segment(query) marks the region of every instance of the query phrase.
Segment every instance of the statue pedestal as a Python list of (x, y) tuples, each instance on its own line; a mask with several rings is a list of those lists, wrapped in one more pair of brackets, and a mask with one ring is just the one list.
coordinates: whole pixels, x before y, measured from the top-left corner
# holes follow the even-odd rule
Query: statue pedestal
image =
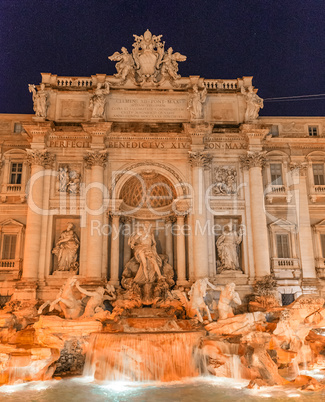
[(218, 284), (219, 285), (225, 285), (232, 282), (236, 284), (237, 285), (247, 285), (248, 283), (248, 275), (238, 270), (224, 270), (222, 273), (218, 274), (214, 277), (214, 282)]

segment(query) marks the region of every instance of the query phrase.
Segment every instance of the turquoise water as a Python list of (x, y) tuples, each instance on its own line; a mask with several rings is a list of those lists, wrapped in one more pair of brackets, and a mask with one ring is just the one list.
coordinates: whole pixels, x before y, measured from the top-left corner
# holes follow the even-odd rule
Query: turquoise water
[(250, 390), (244, 389), (248, 382), (237, 382), (233, 380), (221, 378), (209, 378), (193, 379), (181, 382), (165, 383), (146, 383), (148, 384), (118, 382), (97, 384), (86, 378), (75, 378), (57, 381), (35, 382), (12, 386), (4, 386), (0, 388), (0, 401), (13, 402), (23, 401), (28, 402), (99, 402), (110, 401), (115, 402), (156, 402), (189, 401), (194, 402), (253, 401), (302, 401), (317, 402), (325, 400), (325, 393), (301, 392), (294, 389), (268, 388), (257, 390)]

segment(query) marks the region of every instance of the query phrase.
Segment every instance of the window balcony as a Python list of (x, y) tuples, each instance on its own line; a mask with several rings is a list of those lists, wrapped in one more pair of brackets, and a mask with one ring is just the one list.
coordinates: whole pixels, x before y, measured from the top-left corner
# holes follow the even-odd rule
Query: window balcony
[(13, 196), (17, 196), (19, 197), (21, 202), (25, 202), (26, 198), (26, 194), (24, 189), (22, 185), (20, 184), (4, 184), (2, 187), (2, 191), (0, 196), (1, 202), (5, 202), (7, 201), (7, 197)]
[(0, 262), (0, 278), (1, 280), (10, 279), (19, 279), (21, 275), (22, 271), (22, 259), (1, 259)]
[(325, 185), (314, 185), (311, 187), (311, 191), (309, 196), (311, 201), (314, 203), (319, 199), (325, 197)]
[(316, 258), (316, 267), (317, 277), (320, 279), (325, 280), (325, 258)]
[(272, 270), (274, 273), (276, 279), (299, 279), (301, 275), (301, 270), (299, 264), (299, 259), (295, 258), (272, 258), (271, 260), (271, 264)]
[(292, 198), (292, 194), (288, 191), (286, 187), (282, 185), (271, 184), (266, 187), (265, 194), (265, 196), (267, 201), (272, 204), (274, 199), (275, 200), (285, 199), (288, 204), (290, 202)]

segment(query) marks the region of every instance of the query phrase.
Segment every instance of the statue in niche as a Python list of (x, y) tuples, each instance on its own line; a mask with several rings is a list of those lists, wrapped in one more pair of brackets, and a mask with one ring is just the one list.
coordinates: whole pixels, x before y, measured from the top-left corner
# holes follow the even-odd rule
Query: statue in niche
[(207, 93), (207, 89), (205, 88), (201, 91), (200, 92), (198, 86), (196, 83), (193, 87), (193, 92), (190, 96), (187, 109), (190, 111), (191, 118), (192, 120), (201, 119), (203, 110), (202, 104), (205, 102)]
[(89, 108), (92, 109), (92, 118), (104, 118), (105, 106), (106, 100), (106, 96), (109, 92), (110, 91), (108, 82), (103, 83), (105, 84), (98, 83), (95, 92), (90, 99), (90, 104)]
[(140, 265), (139, 269), (134, 279), (135, 283), (142, 284), (146, 282), (153, 282), (156, 278), (161, 280), (162, 276), (160, 269), (162, 265), (161, 259), (157, 253), (156, 248), (156, 244), (154, 236), (151, 232), (150, 228), (150, 224), (146, 222), (139, 231), (132, 234), (129, 239), (128, 243), (134, 252), (134, 256), (136, 260)]
[(61, 234), (58, 241), (52, 251), (53, 254), (57, 256), (58, 260), (58, 266), (57, 271), (69, 271), (72, 269), (76, 269), (77, 265), (78, 251), (80, 243), (77, 235), (74, 230), (74, 226), (73, 223), (69, 222), (66, 229)]
[(37, 92), (36, 90), (36, 86), (31, 84), (29, 84), (29, 92), (32, 93), (33, 101), (34, 104), (33, 107), (36, 116), (39, 117), (46, 118), (47, 114), (47, 110), (49, 105), (48, 100), (48, 91), (45, 91), (45, 85), (46, 84), (42, 83), (39, 90)]
[(249, 122), (253, 121), (258, 118), (259, 112), (260, 109), (264, 107), (263, 99), (258, 96), (256, 92), (258, 91), (253, 89), (253, 86), (248, 86), (247, 90), (243, 87), (241, 87), (241, 92), (244, 96), (245, 94), (246, 102), (245, 122)]
[(111, 56), (107, 58), (112, 61), (117, 61), (116, 65), (115, 65), (117, 72), (114, 76), (120, 79), (120, 84), (124, 84), (129, 77), (134, 77), (135, 68), (135, 64), (132, 56), (125, 47), (121, 47), (121, 53), (117, 52), (116, 52)]
[(232, 302), (237, 304), (238, 305), (242, 305), (241, 300), (237, 292), (235, 292), (235, 287), (236, 287), (235, 283), (229, 283), (223, 288), (221, 292), (219, 301), (218, 306), (219, 319), (223, 319), (230, 318), (234, 316), (233, 310), (231, 306)]
[(147, 305), (150, 305), (159, 300), (163, 300), (168, 296), (169, 290), (174, 284), (174, 270), (168, 262), (168, 256), (163, 254), (158, 255), (156, 247), (156, 242), (154, 236), (151, 232), (150, 223), (146, 221), (142, 226), (129, 237), (129, 244), (135, 254), (126, 264), (122, 274), (121, 284), (123, 288), (127, 290), (126, 299), (134, 298), (136, 296), (139, 303)]
[(213, 190), (213, 195), (226, 195), (235, 194), (237, 191), (237, 173), (235, 168), (231, 167), (227, 167), (219, 167), (215, 168), (215, 184)]
[(204, 299), (207, 293), (208, 286), (214, 290), (221, 290), (209, 282), (208, 278), (203, 278), (205, 279), (200, 279), (195, 282), (192, 286), (190, 292), (189, 290), (190, 301), (188, 304), (188, 308), (194, 310), (200, 322), (203, 322), (203, 318), (201, 314), (200, 310), (204, 310), (206, 312), (209, 321), (213, 321), (210, 313), (209, 308)]
[[(76, 282), (76, 287), (79, 291), (81, 293), (85, 295), (90, 297), (86, 305), (85, 310), (81, 318), (88, 318), (92, 317), (97, 313), (103, 311), (104, 304), (103, 304), (105, 300), (116, 300), (116, 295), (114, 286), (107, 284), (105, 288), (101, 286), (96, 288), (93, 292), (85, 290), (86, 289), (81, 288), (79, 282)], [(109, 294), (105, 295), (106, 291)]]
[(241, 228), (238, 233), (232, 229), (232, 224), (230, 223), (224, 227), (223, 234), (218, 237), (216, 244), (220, 261), (220, 264), (216, 273), (220, 273), (224, 270), (241, 270), (239, 264), (239, 260), (238, 256), (239, 252), (238, 247), (242, 241), (243, 234)]
[(66, 166), (60, 166), (59, 170), (58, 181), (58, 191), (76, 195), (80, 193), (80, 187), (81, 177), (80, 173), (79, 173), (74, 170), (70, 170), (69, 165), (64, 165)]

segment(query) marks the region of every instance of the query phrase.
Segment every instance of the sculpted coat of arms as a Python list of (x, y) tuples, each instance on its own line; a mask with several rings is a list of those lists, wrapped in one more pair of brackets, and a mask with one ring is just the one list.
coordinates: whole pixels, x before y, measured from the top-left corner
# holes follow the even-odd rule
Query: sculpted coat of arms
[(152, 35), (148, 29), (142, 36), (133, 35), (135, 39), (133, 45), (133, 49), (131, 55), (125, 47), (122, 47), (121, 52), (116, 52), (108, 58), (113, 61), (117, 61), (116, 66), (117, 74), (116, 72), (115, 77), (120, 79), (119, 84), (122, 85), (129, 79), (136, 85), (143, 85), (147, 83), (151, 84), (160, 85), (167, 80), (173, 85), (177, 85), (176, 81), (181, 77), (178, 73), (178, 62), (186, 60), (186, 57), (177, 52), (173, 53), (173, 49), (171, 47), (165, 52), (165, 42), (161, 41), (162, 35)]

